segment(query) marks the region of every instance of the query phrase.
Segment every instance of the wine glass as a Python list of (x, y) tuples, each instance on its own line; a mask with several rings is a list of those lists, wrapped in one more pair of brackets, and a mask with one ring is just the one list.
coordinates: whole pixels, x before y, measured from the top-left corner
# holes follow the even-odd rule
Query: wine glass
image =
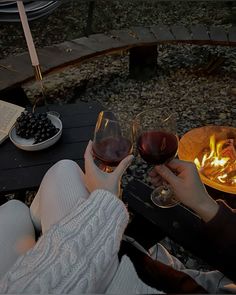
[(127, 123), (127, 119), (118, 118), (118, 116), (122, 117), (122, 114), (116, 114), (111, 111), (103, 111), (99, 113), (96, 125), (94, 134), (93, 147), (92, 146), (94, 157), (102, 163), (103, 167), (103, 171), (107, 172), (111, 172), (125, 157), (132, 153), (133, 145), (133, 136), (131, 126)]
[[(176, 128), (176, 122), (175, 115), (171, 113), (166, 109), (150, 109), (140, 113), (135, 117), (133, 125), (134, 132), (136, 139), (137, 145), (137, 149), (142, 159), (151, 165), (158, 165), (167, 163), (176, 156), (178, 148), (178, 138)], [(154, 204), (160, 207), (166, 208), (175, 206), (179, 202), (174, 198), (174, 194), (172, 189), (170, 185), (164, 181), (162, 181), (162, 184), (152, 191), (151, 199)]]

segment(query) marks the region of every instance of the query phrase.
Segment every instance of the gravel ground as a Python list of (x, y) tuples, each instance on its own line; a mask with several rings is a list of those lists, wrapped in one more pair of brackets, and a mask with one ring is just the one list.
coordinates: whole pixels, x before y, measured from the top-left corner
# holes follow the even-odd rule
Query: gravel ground
[[(192, 46), (172, 46), (164, 45), (158, 47), (158, 73), (156, 77), (147, 81), (138, 81), (130, 79), (128, 71), (128, 56), (126, 52), (119, 54), (98, 58), (92, 61), (71, 67), (55, 74), (45, 77), (44, 82), (45, 91), (48, 102), (62, 104), (72, 102), (95, 100), (101, 102), (104, 108), (123, 113), (123, 118), (128, 123), (137, 113), (147, 108), (158, 108), (167, 106), (177, 114), (178, 132), (180, 136), (192, 128), (209, 124), (227, 125), (236, 126), (236, 54), (235, 49), (226, 47)], [(236, 23), (236, 2), (189, 2), (181, 1), (177, 3), (171, 2), (147, 1), (97, 1), (93, 25), (94, 31), (101, 32), (136, 25), (149, 25), (157, 23), (171, 24), (178, 23), (189, 25), (196, 23), (220, 25), (226, 28)], [(86, 23), (87, 3), (78, 1), (69, 1), (56, 11), (53, 15), (31, 24), (34, 37), (38, 47), (73, 39), (83, 35)], [(27, 50), (22, 43), (22, 33), (19, 24), (5, 25), (0, 24), (0, 43), (1, 49), (0, 58)], [(205, 265), (178, 246), (168, 242), (171, 251), (181, 258), (187, 266), (205, 270)], [(123, 180), (123, 185), (135, 177), (147, 182), (146, 174), (147, 166), (140, 159), (136, 159)], [(23, 86), (30, 100), (34, 101), (41, 94), (39, 86), (35, 83), (28, 83)], [(209, 61), (219, 57), (223, 59), (223, 64), (213, 74), (209, 75), (206, 70)], [(26, 198), (28, 204), (33, 200), (30, 192)]]

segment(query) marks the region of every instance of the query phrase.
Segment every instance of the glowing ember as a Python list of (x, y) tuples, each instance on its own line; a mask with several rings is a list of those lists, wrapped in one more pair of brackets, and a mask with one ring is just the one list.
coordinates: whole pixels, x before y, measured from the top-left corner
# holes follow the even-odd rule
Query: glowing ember
[(213, 134), (210, 138), (210, 143), (208, 149), (203, 151), (199, 156), (194, 159), (194, 162), (201, 173), (202, 174), (209, 179), (218, 183), (232, 186), (236, 186), (236, 152), (234, 144), (234, 139), (230, 139), (222, 140), (217, 143)]

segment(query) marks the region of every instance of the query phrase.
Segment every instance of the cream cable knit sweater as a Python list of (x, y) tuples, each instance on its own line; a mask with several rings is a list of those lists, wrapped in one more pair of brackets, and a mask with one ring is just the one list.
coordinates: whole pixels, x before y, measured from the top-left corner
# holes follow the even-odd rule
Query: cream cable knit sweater
[(128, 222), (128, 213), (123, 203), (117, 198), (109, 192), (102, 190), (97, 190), (92, 193), (88, 199), (78, 206), (73, 209), (71, 213), (58, 223), (53, 226), (42, 236), (34, 247), (23, 256), (19, 258), (9, 272), (0, 280), (0, 293), (75, 293), (79, 294), (84, 293), (98, 293), (101, 288), (100, 284), (104, 279), (104, 274), (109, 270), (116, 260), (123, 232)]

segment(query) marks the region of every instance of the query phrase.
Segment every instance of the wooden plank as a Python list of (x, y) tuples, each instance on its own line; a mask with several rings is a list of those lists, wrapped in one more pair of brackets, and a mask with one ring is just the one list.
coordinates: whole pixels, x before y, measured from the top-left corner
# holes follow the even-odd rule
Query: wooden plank
[(159, 41), (173, 41), (175, 40), (174, 37), (171, 32), (169, 27), (165, 25), (155, 25), (150, 27), (150, 31), (154, 34), (155, 38)]
[(226, 33), (224, 29), (220, 27), (213, 27), (215, 26), (211, 27), (209, 32), (210, 36), (210, 38), (212, 41), (216, 41), (218, 43), (228, 44), (228, 38)]
[(188, 30), (185, 26), (181, 25), (174, 25), (170, 27), (170, 29), (173, 35), (176, 40), (181, 41), (191, 40), (191, 36)]
[[(49, 71), (55, 68), (63, 66), (67, 64), (70, 64), (74, 62), (80, 58), (94, 53), (94, 51), (82, 45), (76, 44), (72, 42), (68, 43), (66, 43), (58, 45), (45, 47), (41, 49), (38, 50), (39, 58), (41, 66), (43, 72), (45, 71)], [(72, 48), (72, 51), (69, 51), (68, 48)]]
[[(24, 167), (15, 169), (11, 169), (5, 170), (3, 175), (0, 181), (0, 195), (6, 194), (7, 193), (19, 191), (23, 190), (24, 191), (28, 189), (30, 190), (34, 189), (38, 189), (37, 188), (41, 182), (43, 177), (47, 171), (54, 163), (53, 162), (38, 166), (28, 167)], [(84, 160), (82, 159), (75, 159), (77, 163), (78, 163), (82, 170), (84, 170)], [(61, 158), (61, 160), (63, 159), (65, 158)]]
[[(48, 110), (56, 111), (63, 114), (64, 117), (71, 116), (69, 117), (73, 117), (82, 114), (89, 114), (96, 113), (100, 112), (103, 108), (101, 104), (97, 102), (78, 102), (80, 103), (70, 104), (59, 105), (49, 104), (48, 107)], [(38, 110), (39, 112), (46, 111), (47, 109), (46, 107), (40, 107), (35, 110)]]
[(154, 35), (150, 30), (150, 28), (141, 26), (133, 26), (130, 28), (133, 33), (138, 40), (142, 43), (150, 43), (151, 46), (151, 43), (155, 43), (157, 41)]
[[(32, 152), (28, 151), (21, 150), (16, 152), (17, 147), (12, 148), (8, 150), (8, 154), (4, 153), (5, 158), (3, 162), (1, 158), (1, 178), (5, 171), (5, 170), (24, 167), (31, 167), (58, 161), (59, 160), (64, 158), (73, 159), (83, 159), (84, 153), (89, 140), (93, 138), (93, 132), (94, 128), (89, 128), (90, 133), (88, 133), (83, 136), (84, 141), (79, 140), (75, 133), (74, 138), (76, 137), (77, 142), (72, 142), (70, 138), (70, 143), (65, 142), (64, 136), (55, 144), (45, 150)], [(67, 133), (67, 139), (71, 136)], [(79, 129), (75, 129), (76, 132)]]
[[(80, 122), (79, 126), (80, 128), (83, 127), (92, 126), (96, 124), (97, 118), (97, 113), (92, 119), (89, 115), (88, 117), (88, 113), (84, 114), (79, 114), (79, 118)], [(62, 118), (61, 119), (63, 124), (63, 129), (76, 128), (78, 127), (78, 119), (74, 116), (67, 119), (64, 115), (60, 117)]]
[(123, 46), (123, 44), (117, 39), (111, 37), (105, 34), (101, 34), (102, 33), (98, 34), (93, 34), (89, 36), (89, 38), (95, 41), (100, 43), (104, 43), (106, 44), (108, 48), (119, 48)]
[(96, 124), (97, 118), (98, 116), (96, 112), (95, 114), (92, 118), (86, 114), (80, 114), (79, 117), (80, 122), (78, 127), (78, 119), (74, 117), (76, 116), (65, 118), (67, 117), (63, 116), (61, 118), (63, 125), (63, 129), (75, 128), (80, 128), (84, 127), (93, 126)]
[(86, 56), (88, 56), (94, 53), (95, 51), (82, 44), (79, 44), (73, 40), (69, 41), (67, 41), (54, 46), (57, 47), (63, 52), (63, 53), (67, 55), (73, 60), (73, 59), (77, 59)]
[(109, 50), (107, 49), (112, 49), (109, 47), (109, 43), (101, 42), (96, 42), (98, 41), (93, 38), (87, 37), (83, 37), (81, 38), (72, 40), (77, 44), (82, 45), (86, 47), (95, 52), (99, 52)]
[(61, 143), (63, 144), (74, 143), (84, 142), (88, 142), (89, 139), (93, 140), (95, 125), (96, 121), (94, 121), (94, 124), (90, 126), (86, 126), (70, 128), (64, 130), (64, 133), (61, 139)]
[(139, 42), (139, 41), (136, 37), (136, 36), (132, 31), (128, 29), (123, 29), (125, 30), (111, 30), (108, 34), (110, 37), (115, 38), (115, 39), (120, 41), (123, 45), (124, 46), (128, 46), (136, 44), (140, 43)]
[(49, 163), (46, 165), (42, 165), (37, 167), (37, 169), (34, 167), (21, 168), (5, 170), (3, 175), (1, 175), (0, 184), (0, 194), (12, 192), (32, 188), (38, 187), (43, 177), (46, 172), (53, 164), (54, 163)]
[(230, 44), (235, 46), (236, 44), (236, 26), (232, 26), (234, 27), (229, 28), (228, 32), (228, 36), (229, 42)]
[(208, 41), (210, 40), (209, 35), (207, 29), (204, 25), (193, 25), (192, 27), (191, 25), (190, 31), (191, 29), (192, 40), (199, 41)]

